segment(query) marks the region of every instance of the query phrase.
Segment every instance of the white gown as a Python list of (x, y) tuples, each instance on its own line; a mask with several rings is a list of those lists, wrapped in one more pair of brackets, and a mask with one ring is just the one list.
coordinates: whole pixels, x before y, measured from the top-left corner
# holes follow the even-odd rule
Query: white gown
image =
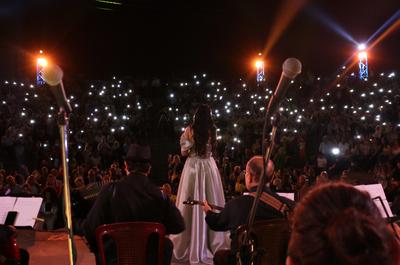
[[(185, 221), (185, 231), (177, 235), (171, 235), (170, 238), (174, 245), (174, 260), (181, 262), (188, 262), (191, 264), (213, 264), (213, 254), (220, 249), (226, 249), (230, 247), (228, 232), (216, 232), (209, 229), (205, 219), (205, 214), (199, 205), (192, 206), (184, 205), (183, 202), (188, 199), (203, 201), (207, 200), (211, 204), (224, 207), (225, 203), (223, 188), (219, 172), (211, 153), (211, 145), (208, 145), (206, 157), (199, 157), (192, 151), (189, 155), (186, 161), (182, 172), (177, 195), (176, 206), (180, 211)], [(182, 153), (188, 151), (193, 145), (193, 134), (192, 130), (189, 126), (182, 135), (180, 141)]]

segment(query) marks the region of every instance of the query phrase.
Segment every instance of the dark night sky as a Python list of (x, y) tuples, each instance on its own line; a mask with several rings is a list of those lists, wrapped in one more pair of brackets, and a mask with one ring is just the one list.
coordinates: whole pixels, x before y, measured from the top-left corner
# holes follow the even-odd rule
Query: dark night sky
[[(261, 51), (272, 32), (272, 26), (282, 0), (269, 1), (225, 0), (201, 1), (181, 0), (124, 0), (122, 7), (110, 12), (97, 9), (100, 5), (93, 0), (42, 0), (38, 1), (7, 0), (0, 3), (0, 57), (0, 77), (18, 77), (34, 70), (33, 61), (35, 51), (42, 49), (62, 66), (68, 75), (77, 76), (81, 73), (88, 78), (104, 78), (114, 74), (138, 77), (187, 77), (192, 74), (205, 71), (215, 76), (235, 78), (249, 74), (252, 59)], [(282, 36), (269, 53), (267, 71), (279, 73), (281, 63), (286, 57), (293, 56), (301, 59), (305, 68), (318, 73), (333, 73), (352, 54), (354, 46), (351, 42), (336, 34), (332, 30), (305, 11), (311, 6), (317, 8), (343, 28), (357, 41), (366, 39), (400, 8), (400, 0), (350, 0), (344, 1), (340, 0), (322, 1), (315, 0), (308, 2), (286, 29)], [(370, 65), (377, 70), (400, 69), (400, 30), (398, 29), (371, 50)]]

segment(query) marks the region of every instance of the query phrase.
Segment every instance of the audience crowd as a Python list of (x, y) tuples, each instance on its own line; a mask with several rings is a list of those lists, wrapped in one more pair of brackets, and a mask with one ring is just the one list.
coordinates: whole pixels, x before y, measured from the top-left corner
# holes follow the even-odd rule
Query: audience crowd
[[(155, 172), (151, 177), (172, 200), (176, 193), (184, 161), (179, 152), (179, 135), (191, 121), (193, 113), (199, 103), (206, 102), (211, 106), (217, 127), (217, 151), (214, 155), (219, 167), (227, 199), (242, 194), (245, 188), (243, 167), (251, 157), (261, 153), (262, 135), (265, 107), (273, 91), (269, 83), (253, 84), (242, 80), (227, 82), (213, 80), (204, 75), (194, 75), (191, 81), (161, 83), (158, 79), (149, 82), (123, 81), (114, 77), (111, 81), (95, 81), (91, 83), (75, 83), (66, 91), (73, 110), (69, 118), (69, 167), (71, 179), (69, 184), (74, 191), (93, 191), (94, 196), (102, 184), (121, 179), (125, 176), (122, 159), (131, 143), (159, 141), (167, 153), (163, 162), (152, 161), (166, 166)], [(360, 80), (353, 74), (341, 73), (334, 77), (325, 79), (309, 74), (303, 74), (293, 82), (275, 118), (279, 118), (279, 129), (273, 154), (276, 170), (270, 186), (272, 190), (282, 192), (294, 192), (298, 200), (313, 186), (333, 180), (341, 180), (352, 184), (363, 183), (381, 183), (389, 200), (395, 205), (400, 189), (400, 79), (393, 73), (374, 74), (369, 80)], [(44, 201), (41, 213), (46, 219), (43, 229), (52, 229), (62, 226), (61, 209), (62, 175), (57, 117), (58, 108), (47, 88), (8, 81), (4, 81), (0, 88), (0, 195), (13, 196), (42, 196)]]

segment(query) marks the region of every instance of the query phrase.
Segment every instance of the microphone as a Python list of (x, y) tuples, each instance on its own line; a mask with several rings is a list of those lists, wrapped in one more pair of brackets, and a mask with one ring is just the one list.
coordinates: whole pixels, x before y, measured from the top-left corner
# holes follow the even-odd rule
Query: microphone
[(289, 58), (284, 61), (282, 68), (282, 73), (278, 84), (275, 90), (274, 94), (271, 98), (268, 104), (266, 115), (266, 117), (269, 116), (274, 113), (276, 109), (286, 93), (287, 90), (290, 83), (301, 71), (302, 66), (300, 61), (298, 59), (294, 58)]
[(63, 72), (62, 70), (58, 65), (54, 64), (51, 64), (43, 68), (42, 75), (43, 80), (51, 87), (52, 94), (53, 93), (60, 108), (62, 108), (68, 113), (72, 112), (72, 108), (67, 100), (65, 92), (62, 81), (63, 76)]

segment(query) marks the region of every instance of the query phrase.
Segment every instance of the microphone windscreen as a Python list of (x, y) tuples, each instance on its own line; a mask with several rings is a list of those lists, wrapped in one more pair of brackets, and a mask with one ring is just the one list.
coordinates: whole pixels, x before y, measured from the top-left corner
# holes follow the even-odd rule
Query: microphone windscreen
[(54, 64), (50, 64), (44, 68), (42, 72), (42, 77), (45, 82), (51, 86), (55, 86), (61, 83), (63, 76), (63, 72), (61, 68), (58, 65)]
[(300, 61), (298, 59), (294, 58), (289, 58), (285, 60), (283, 64), (283, 75), (291, 79), (294, 79), (301, 71), (302, 66)]

